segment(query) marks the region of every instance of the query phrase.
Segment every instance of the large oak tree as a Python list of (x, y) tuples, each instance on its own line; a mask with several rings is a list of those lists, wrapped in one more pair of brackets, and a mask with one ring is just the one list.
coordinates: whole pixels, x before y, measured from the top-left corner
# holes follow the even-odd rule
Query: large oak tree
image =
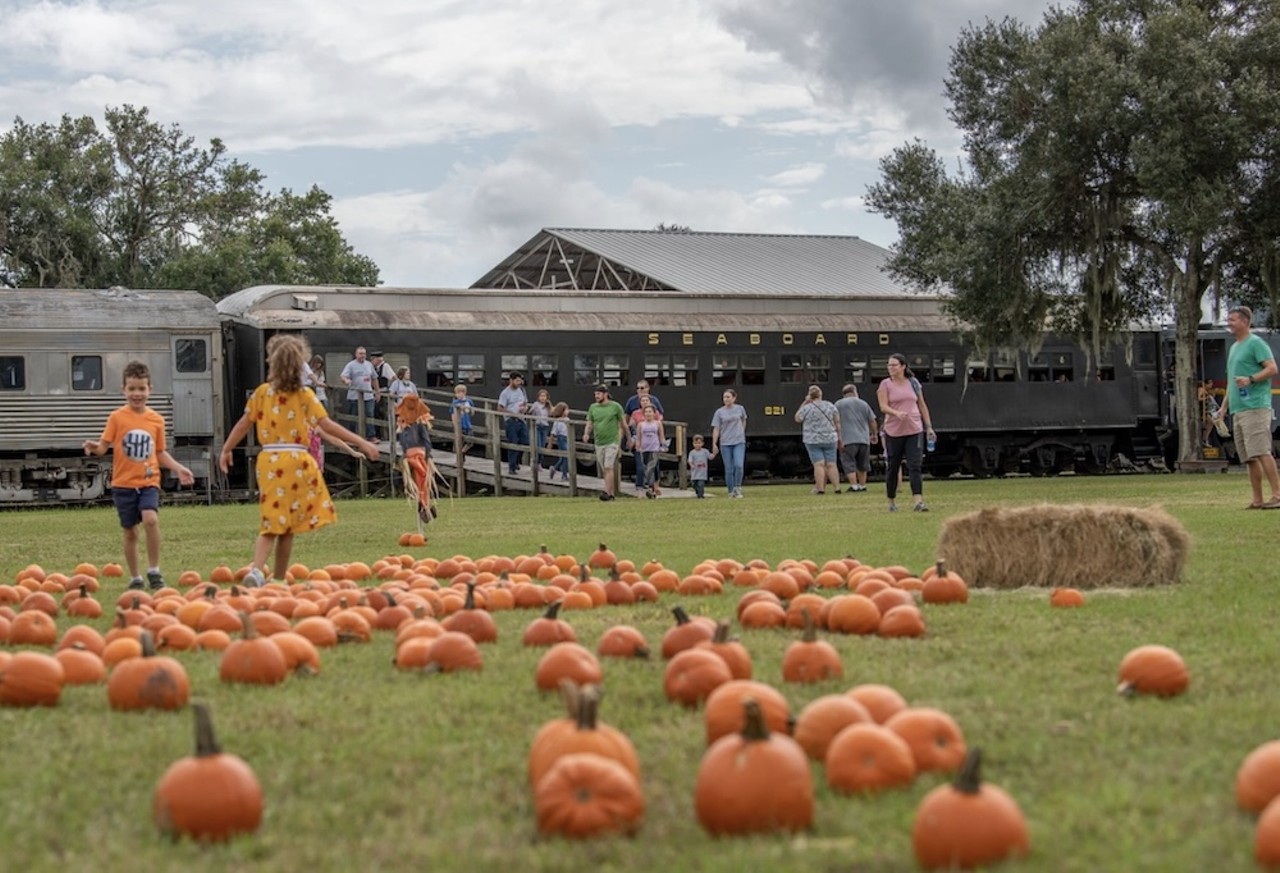
[(287, 189), (267, 193), (261, 172), (226, 157), (226, 148), (217, 138), (201, 148), (176, 125), (166, 127), (152, 121), (146, 108), (107, 108), (101, 130), (92, 117), (63, 117), (58, 124), (31, 125), (19, 118), (0, 139), (0, 282), (11, 286), (171, 288), (197, 290), (216, 298), (255, 283), (317, 284), (322, 283), (379, 284), (379, 270), (372, 260), (353, 251), (330, 214), (331, 196), (316, 187), (299, 196)]
[(966, 28), (954, 48), (945, 87), (950, 117), (965, 137), (962, 167), (951, 175), (934, 151), (921, 142), (906, 144), (882, 161), (882, 180), (869, 189), (869, 206), (896, 221), (901, 234), (889, 266), (894, 275), (921, 288), (951, 288), (950, 311), (982, 344), (1033, 348), (1045, 330), (1073, 334), (1095, 352), (1102, 339), (1141, 319), (1175, 317), (1179, 459), (1195, 458), (1198, 448), (1196, 332), (1205, 296), (1212, 291), (1227, 299), (1276, 299), (1280, 276), (1280, 63), (1280, 5), (1268, 0), (1080, 0), (1071, 7), (1050, 10), (1036, 29), (1010, 19)]

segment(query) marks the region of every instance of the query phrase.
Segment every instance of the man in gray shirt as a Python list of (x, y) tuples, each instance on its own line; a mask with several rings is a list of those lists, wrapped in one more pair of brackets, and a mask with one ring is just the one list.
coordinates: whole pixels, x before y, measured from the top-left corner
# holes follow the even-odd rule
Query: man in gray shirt
[(850, 486), (849, 493), (866, 491), (867, 476), (869, 469), (870, 445), (878, 442), (878, 428), (875, 415), (870, 406), (858, 396), (856, 386), (852, 384), (845, 384), (842, 390), (843, 397), (834, 404), (839, 415), (842, 441), (838, 455)]
[[(508, 374), (508, 384), (500, 393), (497, 404), (498, 411), (504, 414), (504, 434), (506, 442), (528, 447), (529, 442), (527, 425), (522, 415), (527, 409), (528, 405), (522, 373), (513, 371)], [(510, 475), (517, 473), (523, 457), (523, 450), (508, 447), (507, 454), (507, 464)]]

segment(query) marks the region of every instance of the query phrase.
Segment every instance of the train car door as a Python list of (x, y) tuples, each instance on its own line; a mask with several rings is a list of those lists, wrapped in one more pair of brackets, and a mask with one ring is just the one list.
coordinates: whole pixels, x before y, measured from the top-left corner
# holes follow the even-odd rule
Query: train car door
[(208, 336), (174, 336), (172, 340), (173, 425), (175, 437), (210, 436), (214, 428), (213, 378), (213, 354)]

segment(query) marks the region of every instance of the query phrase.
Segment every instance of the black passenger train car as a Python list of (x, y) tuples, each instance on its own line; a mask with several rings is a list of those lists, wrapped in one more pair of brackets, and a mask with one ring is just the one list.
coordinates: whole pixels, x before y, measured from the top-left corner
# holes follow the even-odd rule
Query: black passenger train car
[(524, 372), (530, 393), (546, 386), (554, 399), (581, 408), (592, 402), (591, 386), (599, 382), (616, 385), (615, 399), (625, 401), (640, 376), (650, 380), (670, 419), (690, 422), (693, 431), (707, 429), (724, 387), (734, 387), (748, 413), (748, 471), (792, 474), (808, 468), (793, 416), (809, 384), (818, 384), (833, 402), (848, 382), (876, 409), (875, 392), (891, 353), (902, 352), (923, 384), (940, 440), (926, 464), (938, 476), (960, 471), (981, 476), (1024, 470), (1044, 475), (1066, 469), (1102, 471), (1118, 452), (1137, 460), (1162, 454), (1160, 436), (1168, 421), (1161, 336), (1157, 330), (1133, 335), (1131, 354), (1118, 346), (1092, 362), (1070, 339), (1048, 337), (1037, 354), (978, 354), (961, 342), (933, 298), (907, 294), (891, 297), (644, 292), (257, 286), (220, 300), (233, 406), (263, 378), (263, 349), (274, 332), (300, 332), (324, 358), (331, 387), (357, 346), (382, 349), (393, 368), (408, 364), (419, 386), (442, 388), (464, 381), (472, 395), (496, 397), (512, 369)]

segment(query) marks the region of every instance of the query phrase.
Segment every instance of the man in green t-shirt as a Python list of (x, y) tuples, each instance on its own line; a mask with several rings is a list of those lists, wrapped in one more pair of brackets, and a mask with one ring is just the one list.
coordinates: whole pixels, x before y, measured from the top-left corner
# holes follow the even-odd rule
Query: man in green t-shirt
[(610, 399), (608, 387), (602, 384), (594, 388), (594, 401), (587, 411), (587, 419), (583, 435), (585, 441), (590, 442), (594, 432), (595, 440), (595, 457), (603, 482), (604, 493), (599, 496), (602, 501), (615, 500), (614, 490), (615, 472), (621, 441), (624, 435), (630, 448), (631, 439), (629, 431), (624, 428), (625, 417), (622, 405)]
[[(1238, 457), (1247, 464), (1252, 494), (1250, 509), (1280, 509), (1280, 478), (1272, 451), (1272, 414), (1271, 381), (1277, 372), (1275, 357), (1267, 343), (1251, 331), (1252, 312), (1247, 306), (1235, 306), (1229, 312), (1226, 326), (1236, 340), (1228, 351), (1226, 398), (1218, 417), (1223, 418), (1229, 410), (1233, 417), (1234, 436)], [(1264, 501), (1262, 486), (1264, 476), (1270, 485), (1271, 499)]]

